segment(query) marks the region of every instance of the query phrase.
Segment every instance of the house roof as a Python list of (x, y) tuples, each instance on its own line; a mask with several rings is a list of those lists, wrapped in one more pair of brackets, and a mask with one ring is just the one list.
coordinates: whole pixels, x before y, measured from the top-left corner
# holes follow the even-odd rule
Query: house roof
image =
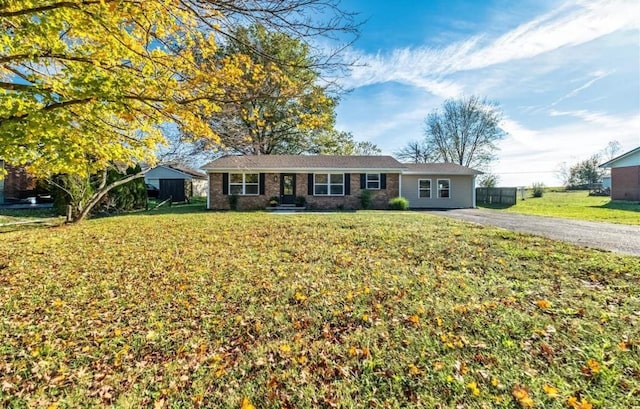
[(183, 165), (175, 164), (165, 164), (167, 165), (162, 165), (164, 166), (178, 171), (189, 175), (195, 178), (200, 179), (206, 179), (206, 174), (203, 173), (197, 170)]
[[(640, 166), (640, 146), (620, 155), (598, 166), (604, 168), (610, 168), (622, 166), (632, 166), (636, 162)], [(637, 155), (637, 161), (634, 161), (633, 160), (635, 155)]]
[(475, 175), (482, 174), (482, 172), (460, 165), (451, 163), (409, 164), (401, 163), (391, 156), (349, 156), (327, 155), (260, 155), (254, 156), (246, 155), (244, 156), (227, 156), (221, 157), (205, 165), (202, 169), (209, 172), (216, 171), (294, 171), (325, 170), (374, 171), (383, 171), (393, 173), (445, 175)]
[(221, 157), (205, 165), (202, 169), (207, 171), (234, 170), (304, 170), (376, 170), (395, 171), (400, 173), (405, 166), (390, 156), (349, 156), (327, 155), (246, 155), (244, 156), (227, 156)]
[(418, 164), (403, 164), (406, 167), (405, 174), (432, 174), (436, 175), (440, 174), (445, 175), (476, 175), (483, 174), (483, 172), (461, 165), (453, 163), (420, 163)]

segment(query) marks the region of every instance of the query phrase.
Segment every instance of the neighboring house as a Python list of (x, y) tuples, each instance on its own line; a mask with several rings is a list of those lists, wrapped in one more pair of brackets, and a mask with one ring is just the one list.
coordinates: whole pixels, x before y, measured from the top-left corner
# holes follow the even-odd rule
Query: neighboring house
[(621, 200), (636, 201), (640, 200), (640, 146), (634, 149), (608, 161), (600, 165), (601, 168), (611, 168), (611, 198), (614, 200)]
[(189, 197), (196, 196), (205, 196), (207, 189), (207, 176), (197, 170), (183, 166), (170, 164), (159, 165), (145, 173), (145, 183), (159, 190), (159, 200), (165, 200), (171, 196), (173, 201), (177, 202), (184, 201)]
[(427, 164), (413, 165), (403, 164), (390, 156), (336, 156), (322, 155), (316, 156), (294, 155), (260, 155), (256, 156), (227, 156), (216, 159), (203, 167), (208, 175), (209, 184), (208, 209), (230, 209), (229, 195), (238, 196), (238, 209), (245, 210), (266, 208), (271, 197), (278, 197), (281, 204), (294, 204), (299, 196), (303, 196), (308, 206), (315, 209), (333, 209), (337, 208), (360, 209), (360, 191), (366, 189), (372, 192), (372, 208), (387, 209), (389, 199), (399, 196), (408, 197), (411, 208), (448, 208), (475, 207), (475, 176), (481, 172), (454, 164)]
[(0, 181), (0, 203), (14, 203), (32, 197), (34, 201), (37, 197), (36, 184), (36, 180), (32, 175), (28, 174), (24, 167), (20, 167), (7, 165), (4, 161), (0, 160), (0, 167), (4, 169), (8, 173)]

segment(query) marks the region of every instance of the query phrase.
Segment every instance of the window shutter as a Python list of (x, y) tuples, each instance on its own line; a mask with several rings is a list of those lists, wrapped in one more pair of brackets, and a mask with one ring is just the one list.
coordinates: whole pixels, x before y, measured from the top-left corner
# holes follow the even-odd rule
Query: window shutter
[(380, 173), (380, 189), (386, 189), (386, 174), (382, 173), (381, 175)]
[(308, 176), (308, 195), (311, 196), (313, 195), (313, 185), (314, 177), (313, 173), (309, 173)]
[(228, 195), (229, 181), (229, 174), (227, 173), (223, 173), (222, 176), (222, 194), (224, 195)]
[(366, 175), (367, 174), (364, 173), (360, 174), (360, 189), (366, 189)]
[(264, 195), (265, 193), (265, 173), (260, 173), (259, 176), (259, 193), (260, 195)]
[(349, 173), (345, 173), (344, 176), (344, 184), (345, 182), (344, 189), (345, 195), (349, 195), (351, 194), (350, 189), (351, 184), (350, 183), (350, 175)]

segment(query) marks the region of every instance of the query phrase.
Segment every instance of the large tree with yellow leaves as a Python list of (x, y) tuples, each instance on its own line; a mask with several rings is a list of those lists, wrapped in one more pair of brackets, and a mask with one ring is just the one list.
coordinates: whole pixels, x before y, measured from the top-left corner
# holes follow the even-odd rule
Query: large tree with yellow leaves
[[(171, 123), (185, 134), (214, 141), (220, 138), (209, 125), (208, 119), (226, 103), (242, 94), (237, 91), (249, 86), (245, 74), (253, 62), (243, 53), (228, 54), (205, 66), (198, 62), (217, 56), (219, 39), (231, 33), (237, 25), (255, 22), (283, 31), (304, 41), (321, 34), (352, 32), (351, 16), (340, 11), (333, 0), (232, 1), (210, 0), (0, 0), (0, 157), (9, 164), (26, 165), (31, 173), (42, 178), (61, 173), (83, 178), (99, 174), (96, 191), (86, 202), (77, 204), (73, 218), (81, 221), (108, 190), (141, 175), (133, 175), (110, 184), (106, 182), (107, 170), (115, 164), (130, 165), (140, 161), (153, 162), (158, 145), (164, 143), (163, 127)], [(318, 13), (323, 17), (317, 23), (312, 17)]]

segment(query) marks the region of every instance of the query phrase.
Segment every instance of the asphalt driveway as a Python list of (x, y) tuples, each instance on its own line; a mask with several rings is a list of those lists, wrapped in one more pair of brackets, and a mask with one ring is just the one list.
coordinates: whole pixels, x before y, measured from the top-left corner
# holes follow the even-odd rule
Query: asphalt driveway
[(640, 256), (640, 226), (636, 226), (598, 222), (594, 222), (510, 213), (486, 209), (457, 209), (432, 211), (435, 214), (485, 225), (494, 226), (513, 231), (538, 235), (587, 247), (612, 251), (629, 255)]

